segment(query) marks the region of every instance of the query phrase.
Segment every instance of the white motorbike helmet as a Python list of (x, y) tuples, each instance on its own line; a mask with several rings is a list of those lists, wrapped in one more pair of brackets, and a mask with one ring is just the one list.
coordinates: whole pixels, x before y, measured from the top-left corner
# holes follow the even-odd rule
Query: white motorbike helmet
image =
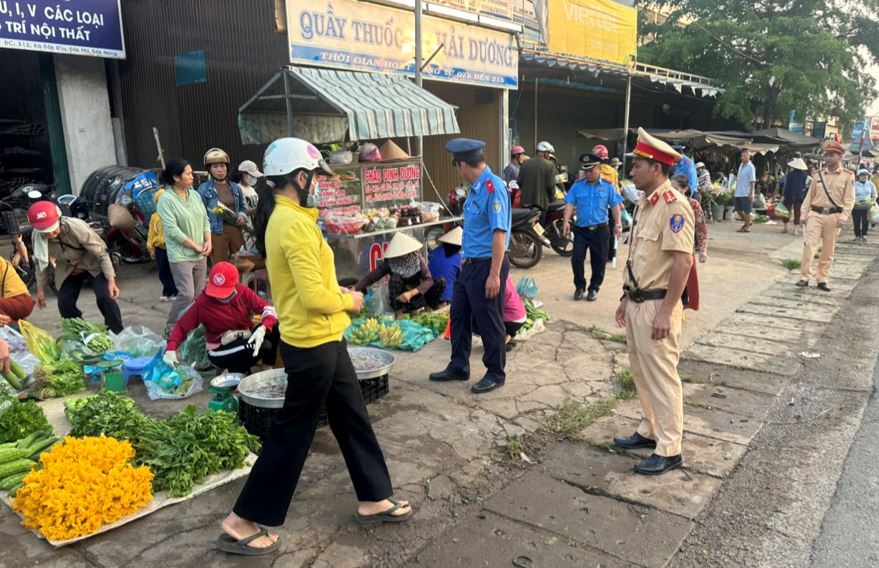
[(554, 153), (555, 151), (553, 145), (546, 141), (542, 141), (538, 143), (536, 150), (539, 152), (550, 152)]
[(289, 137), (278, 139), (271, 143), (264, 153), (263, 173), (267, 176), (279, 176), (289, 174), (297, 170), (302, 169), (311, 172), (319, 170), (328, 175), (332, 175), (333, 171), (327, 164), (316, 147), (312, 144), (302, 139)]

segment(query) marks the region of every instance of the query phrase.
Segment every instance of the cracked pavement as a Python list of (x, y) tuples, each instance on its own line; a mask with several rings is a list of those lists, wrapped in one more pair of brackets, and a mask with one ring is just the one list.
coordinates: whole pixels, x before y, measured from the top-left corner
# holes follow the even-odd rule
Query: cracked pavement
[[(874, 246), (841, 245), (834, 264), (831, 294), (793, 288), (797, 276), (780, 266), (783, 258), (799, 258), (800, 241), (772, 226), (757, 226), (751, 235), (736, 234), (734, 223), (712, 224), (711, 259), (700, 270), (704, 310), (686, 313), (683, 336), (686, 352), (680, 368), (686, 382), (684, 469), (655, 479), (632, 475), (631, 466), (644, 452), (609, 452), (603, 444), (618, 433), (630, 433), (638, 419), (637, 399), (617, 402), (614, 414), (587, 427), (576, 442), (547, 438), (538, 431), (542, 421), (566, 400), (594, 403), (613, 395), (612, 376), (629, 366), (625, 346), (612, 340), (622, 267), (610, 270), (597, 303), (572, 302), (569, 261), (549, 253), (535, 270), (514, 272), (537, 279), (540, 299), (553, 318), (546, 331), (521, 344), (509, 355), (506, 387), (478, 397), (469, 392), (469, 383), (430, 383), (426, 375), (446, 365), (450, 345), (439, 338), (417, 353), (400, 353), (391, 375), (391, 393), (368, 408), (384, 451), (399, 498), (413, 500), (418, 516), (403, 525), (363, 529), (351, 519), (356, 500), (334, 438), (328, 428), (319, 429), (286, 523), (279, 531), (284, 542), (280, 554), (266, 558), (232, 558), (212, 549), (221, 521), (240, 490), (240, 481), (67, 548), (54, 550), (24, 529), (8, 508), (0, 518), (0, 531), (13, 537), (0, 553), (0, 566), (141, 566), (156, 565), (367, 567), (378, 566), (510, 566), (519, 555), (532, 559), (535, 566), (665, 566), (698, 525), (698, 520), (743, 459), (780, 396), (802, 367), (800, 351), (822, 351), (822, 337), (829, 321), (839, 312), (877, 254)], [(136, 322), (161, 331), (169, 305), (150, 301), (160, 295), (157, 277), (138, 266), (126, 266), (120, 277), (126, 323)], [(503, 450), (508, 439), (531, 435), (541, 442), (531, 465), (510, 463)], [(163, 415), (191, 402), (203, 408), (209, 397), (205, 392), (184, 402), (149, 402), (140, 383), (129, 388), (145, 411)], [(35, 324), (57, 330), (57, 313), (51, 308), (32, 317)], [(87, 318), (98, 319), (91, 295), (85, 291), (79, 303)], [(481, 349), (473, 348), (473, 378), (481, 376)]]

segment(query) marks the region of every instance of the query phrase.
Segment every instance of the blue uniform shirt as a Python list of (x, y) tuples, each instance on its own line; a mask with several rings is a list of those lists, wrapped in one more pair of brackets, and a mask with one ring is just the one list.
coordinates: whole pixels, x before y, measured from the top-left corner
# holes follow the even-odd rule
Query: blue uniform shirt
[(471, 186), (470, 191), (465, 203), (463, 216), (464, 220), (461, 256), (465, 259), (472, 258), (487, 258), (492, 256), (492, 243), (494, 231), (500, 230), (505, 232), (505, 251), (509, 247), (511, 223), (511, 214), (509, 194), (503, 181), (486, 166), (479, 178)]
[(587, 227), (596, 225), (608, 223), (608, 208), (622, 203), (623, 199), (617, 192), (612, 184), (604, 179), (599, 179), (594, 185), (583, 179), (579, 179), (569, 190), (565, 198), (565, 202), (576, 207), (576, 219), (574, 223), (576, 227)]
[(436, 280), (442, 277), (445, 281), (445, 287), (443, 292), (440, 297), (440, 301), (445, 302), (451, 302), (455, 282), (460, 271), (461, 265), (461, 257), (459, 252), (447, 257), (444, 248), (441, 244), (429, 254), (429, 270), (432, 276)]
[(698, 189), (698, 176), (695, 164), (691, 158), (684, 154), (680, 160), (675, 164), (669, 177), (679, 174), (683, 174), (688, 177), (689, 195), (694, 195)]

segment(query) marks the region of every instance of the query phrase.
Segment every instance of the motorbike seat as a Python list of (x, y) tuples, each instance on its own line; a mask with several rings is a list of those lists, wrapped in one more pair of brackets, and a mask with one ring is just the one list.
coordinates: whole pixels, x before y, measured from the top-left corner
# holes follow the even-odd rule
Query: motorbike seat
[(564, 200), (561, 200), (553, 202), (548, 206), (548, 211), (553, 211), (558, 209), (562, 209), (566, 206), (566, 202)]
[(511, 217), (512, 221), (512, 225), (516, 225), (525, 221), (531, 218), (541, 210), (535, 207), (531, 207), (529, 208), (513, 208)]

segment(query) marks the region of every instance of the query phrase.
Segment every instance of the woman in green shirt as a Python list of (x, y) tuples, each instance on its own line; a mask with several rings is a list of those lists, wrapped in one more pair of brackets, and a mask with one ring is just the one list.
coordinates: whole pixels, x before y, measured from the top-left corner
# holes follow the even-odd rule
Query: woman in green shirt
[(164, 229), (167, 251), (172, 273), (178, 292), (170, 310), (166, 331), (178, 320), (181, 313), (189, 306), (205, 287), (207, 268), (206, 257), (211, 254), (212, 247), (210, 226), (206, 212), (199, 194), (192, 189), (193, 177), (191, 165), (186, 160), (174, 159), (168, 162), (162, 174), (162, 181), (169, 186), (170, 191), (166, 191), (158, 201), (157, 208)]

